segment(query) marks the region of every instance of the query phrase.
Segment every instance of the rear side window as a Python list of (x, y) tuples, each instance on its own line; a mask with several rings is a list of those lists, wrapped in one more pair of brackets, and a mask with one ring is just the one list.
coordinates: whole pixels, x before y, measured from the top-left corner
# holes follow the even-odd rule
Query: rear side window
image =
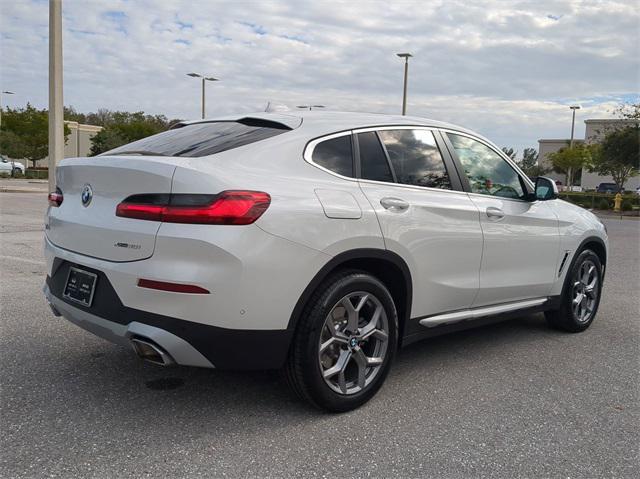
[(287, 126), (271, 121), (246, 119), (241, 121), (207, 122), (187, 125), (160, 133), (116, 148), (99, 155), (124, 155), (128, 154), (189, 157), (199, 157), (222, 152), (278, 135), (290, 130)]
[(441, 155), (432, 132), (428, 130), (418, 130), (403, 129), (399, 130), (382, 130), (378, 132), (385, 146), (398, 183), (427, 187), (445, 189), (451, 189), (451, 183)]
[(318, 143), (313, 150), (312, 159), (314, 163), (338, 174), (349, 177), (353, 177), (353, 160), (351, 139), (351, 135), (345, 135)]
[(381, 145), (375, 132), (366, 132), (358, 134), (358, 139), (361, 167), (361, 178), (371, 180), (387, 182), (394, 182), (389, 166), (386, 155)]

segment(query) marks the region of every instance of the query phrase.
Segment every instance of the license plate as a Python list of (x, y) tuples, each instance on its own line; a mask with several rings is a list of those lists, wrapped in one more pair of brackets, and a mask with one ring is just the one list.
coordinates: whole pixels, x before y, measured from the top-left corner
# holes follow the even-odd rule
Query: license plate
[(87, 307), (91, 306), (95, 290), (97, 279), (97, 275), (74, 267), (70, 267), (66, 285), (63, 293), (63, 297)]

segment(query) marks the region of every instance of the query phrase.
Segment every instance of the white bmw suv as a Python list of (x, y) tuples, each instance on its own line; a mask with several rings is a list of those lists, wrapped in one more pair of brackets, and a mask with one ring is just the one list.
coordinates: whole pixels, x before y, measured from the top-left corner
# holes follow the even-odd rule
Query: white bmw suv
[(45, 246), (48, 272), (44, 291), (54, 313), (105, 339), (132, 347), (140, 357), (155, 363), (230, 369), (282, 369), (295, 392), (314, 405), (332, 411), (345, 411), (362, 405), (380, 389), (398, 348), (423, 338), (505, 317), (544, 311), (550, 325), (572, 333), (584, 330), (593, 322), (601, 296), (608, 244), (605, 227), (591, 212), (557, 199), (554, 181), (539, 177), (535, 185), (491, 141), (458, 126), (412, 117), (312, 111), (287, 114), (261, 113), (190, 122), (92, 158), (64, 159), (56, 170), (56, 191), (49, 194)]

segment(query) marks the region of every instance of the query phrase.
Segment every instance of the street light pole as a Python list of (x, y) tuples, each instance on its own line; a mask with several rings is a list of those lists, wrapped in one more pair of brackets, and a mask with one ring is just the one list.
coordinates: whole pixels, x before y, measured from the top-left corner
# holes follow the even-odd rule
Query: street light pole
[(573, 148), (574, 136), (575, 119), (576, 111), (577, 110), (581, 108), (580, 105), (572, 105), (569, 107), (572, 111), (572, 123), (571, 130), (570, 145), (570, 149)]
[(63, 86), (62, 41), (62, 0), (49, 0), (49, 103), (48, 122), (49, 134), (48, 157), (48, 173), (49, 191), (54, 192), (56, 187), (55, 172), (56, 165), (64, 156), (64, 134), (63, 111)]
[(205, 81), (219, 81), (219, 79), (212, 77), (208, 77), (193, 72), (186, 75), (195, 78), (201, 78), (201, 83), (202, 87), (201, 94), (201, 118), (205, 120)]
[(404, 79), (403, 92), (402, 115), (406, 115), (407, 88), (408, 78), (408, 58), (413, 56), (409, 53), (397, 53), (397, 56), (405, 59), (404, 68)]
[(2, 91), (0, 94), (0, 128), (1, 126), (2, 109), (2, 105), (1, 96), (3, 94), (13, 95), (15, 93), (11, 91)]

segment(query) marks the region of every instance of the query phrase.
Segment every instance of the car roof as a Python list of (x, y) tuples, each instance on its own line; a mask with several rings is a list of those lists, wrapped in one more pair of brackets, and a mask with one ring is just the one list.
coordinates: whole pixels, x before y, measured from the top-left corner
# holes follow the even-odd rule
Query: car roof
[(179, 124), (184, 125), (206, 122), (224, 121), (261, 120), (278, 123), (293, 129), (299, 129), (311, 138), (342, 131), (362, 128), (388, 126), (422, 126), (449, 129), (466, 133), (486, 139), (472, 131), (454, 124), (439, 121), (420, 117), (357, 112), (353, 112), (318, 110), (294, 110), (283, 112), (258, 112), (230, 115), (201, 120), (184, 121)]

